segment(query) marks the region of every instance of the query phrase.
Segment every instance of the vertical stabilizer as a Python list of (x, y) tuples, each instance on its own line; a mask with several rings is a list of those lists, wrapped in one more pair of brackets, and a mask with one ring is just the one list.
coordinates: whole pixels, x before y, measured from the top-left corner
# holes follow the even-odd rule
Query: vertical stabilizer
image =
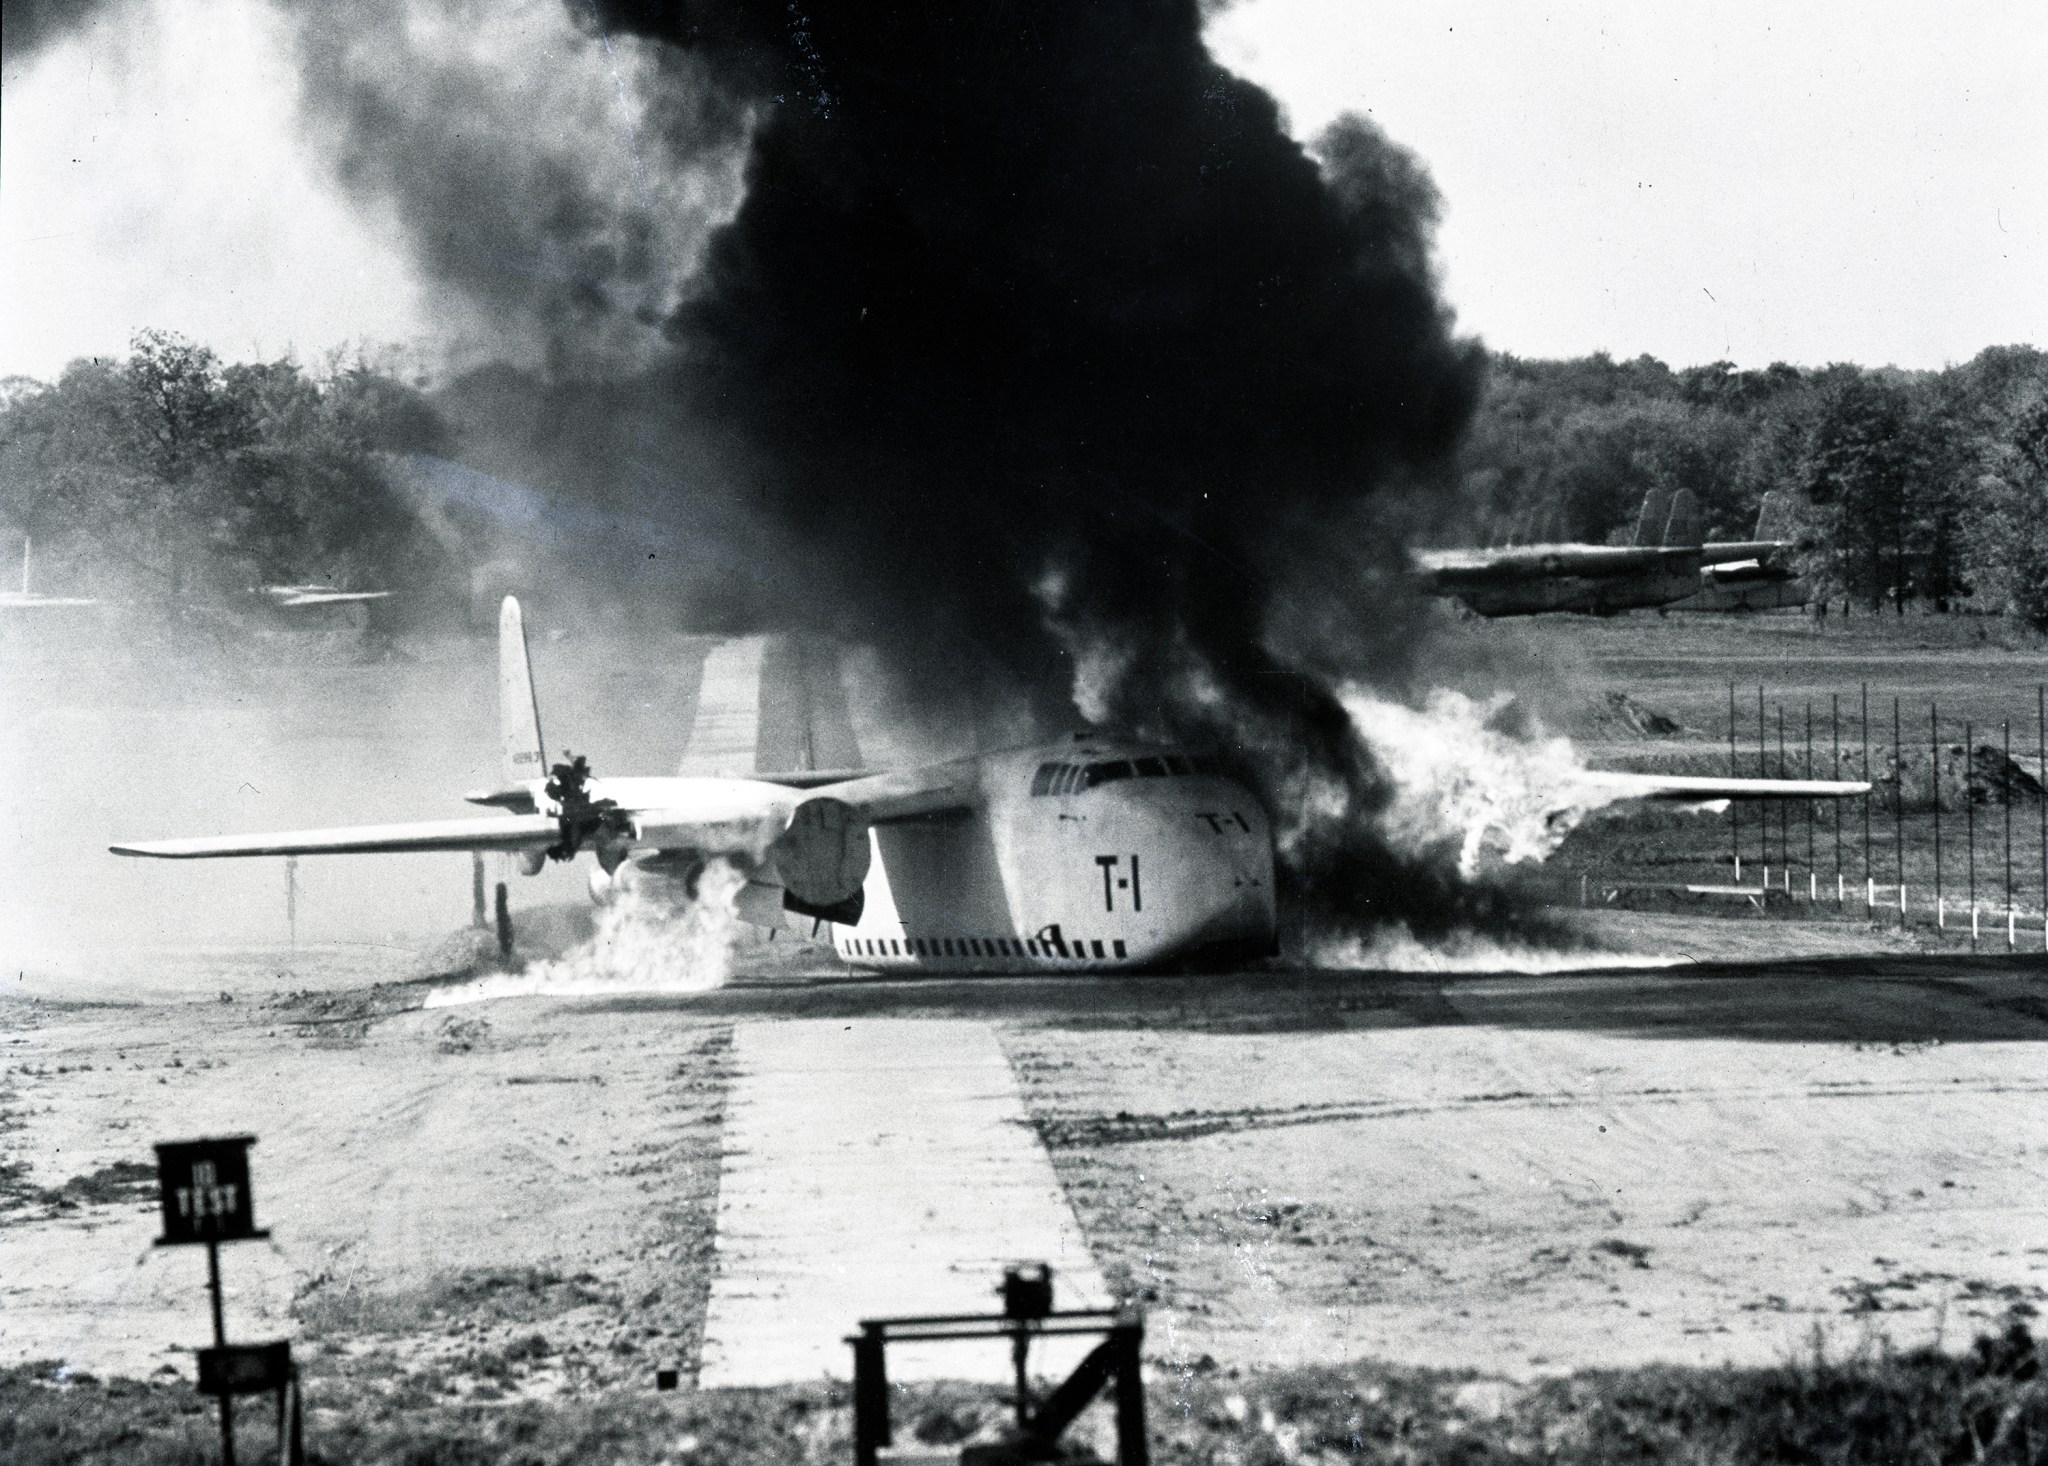
[(1761, 498), (1754, 537), (1756, 541), (1779, 541), (1792, 539), (1789, 503), (1785, 496), (1774, 490), (1765, 493)]
[(1702, 544), (1704, 538), (1696, 502), (1689, 490), (1681, 489), (1671, 498), (1670, 510), (1662, 538), (1662, 544), (1667, 547), (1696, 547)]
[(855, 769), (862, 765), (841, 673), (840, 647), (825, 638), (796, 634), (756, 635), (724, 642), (705, 659), (692, 726), (679, 772), (684, 775), (815, 772)]
[(1662, 536), (1671, 511), (1672, 497), (1668, 490), (1652, 489), (1645, 495), (1635, 530), (1634, 544), (1639, 547), (1656, 546), (1662, 542)]
[(508, 596), (502, 602), (499, 620), (499, 691), (501, 726), (502, 771), (508, 784), (520, 784), (546, 775), (545, 753), (520, 605), (516, 597)]

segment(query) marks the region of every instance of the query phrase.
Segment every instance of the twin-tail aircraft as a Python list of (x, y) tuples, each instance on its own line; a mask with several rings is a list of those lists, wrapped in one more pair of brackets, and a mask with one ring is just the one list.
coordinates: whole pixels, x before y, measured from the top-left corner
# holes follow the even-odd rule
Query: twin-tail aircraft
[(1652, 490), (1644, 498), (1631, 544), (1615, 545), (1572, 543), (1511, 544), (1502, 548), (1417, 550), (1410, 555), (1416, 581), (1427, 593), (1459, 601), (1475, 613), (1489, 618), (1564, 611), (1609, 615), (1632, 609), (1732, 610), (1803, 605), (1808, 591), (1790, 564), (1798, 545), (1784, 533), (1782, 499), (1765, 494), (1752, 541), (1705, 542), (1695, 501), (1689, 490)]
[[(667, 777), (595, 777), (581, 758), (547, 760), (519, 603), (509, 596), (501, 607), (498, 657), (503, 785), (464, 796), (499, 813), (466, 819), (114, 845), (115, 854), (177, 859), (432, 851), (503, 851), (535, 875), (549, 862), (591, 855), (590, 893), (601, 902), (628, 888), (679, 905), (695, 900), (706, 863), (723, 857), (748, 876), (734, 902), (742, 920), (826, 938), (857, 969), (986, 972), (1139, 970), (1241, 960), (1273, 953), (1278, 932), (1272, 828), (1258, 798), (1216, 754), (1087, 732), (1057, 742), (884, 772), (862, 770), (836, 654), (791, 637), (751, 638), (725, 643), (707, 659), (682, 771)], [(1586, 779), (1606, 796), (1698, 803), (1765, 797), (1831, 797), (1863, 792), (1868, 785), (1828, 781), (1669, 778), (1597, 772)], [(737, 757), (751, 757), (752, 772), (729, 772)]]

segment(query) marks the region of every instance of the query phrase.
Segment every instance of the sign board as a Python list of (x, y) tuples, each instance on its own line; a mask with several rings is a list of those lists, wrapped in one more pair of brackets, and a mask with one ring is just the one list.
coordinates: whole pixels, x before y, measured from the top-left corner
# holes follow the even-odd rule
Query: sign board
[(237, 1137), (157, 1144), (163, 1234), (157, 1245), (181, 1245), (249, 1239), (267, 1235), (255, 1229), (250, 1191), (247, 1149), (255, 1137)]
[(214, 1396), (227, 1396), (260, 1393), (274, 1393), (285, 1388), (292, 1376), (289, 1342), (279, 1342), (255, 1345), (224, 1345), (198, 1350), (198, 1392)]

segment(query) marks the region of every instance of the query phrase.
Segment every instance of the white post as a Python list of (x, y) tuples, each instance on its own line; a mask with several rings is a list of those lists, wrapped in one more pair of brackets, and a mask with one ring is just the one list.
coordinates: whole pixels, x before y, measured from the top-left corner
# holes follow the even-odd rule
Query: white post
[(1761, 888), (1767, 892), (1771, 886), (1770, 873), (1770, 867), (1766, 863), (1762, 868)]
[(1580, 908), (1585, 908), (1588, 904), (1588, 876), (1582, 872), (1579, 898)]
[(296, 950), (297, 872), (297, 857), (287, 856), (285, 862), (287, 919), (290, 945)]
[(1844, 876), (1838, 872), (1837, 879), (1837, 898), (1838, 906), (1842, 904), (1845, 900)]
[(1973, 902), (1971, 908), (1971, 934), (1973, 947), (1979, 938), (1979, 907)]
[(1734, 880), (1736, 884), (1740, 884), (1742, 876), (1742, 860), (1741, 855), (1737, 853), (1734, 860)]
[(1874, 879), (1866, 877), (1866, 909), (1874, 909), (1874, 896), (1875, 888)]
[(2010, 951), (2016, 949), (2016, 908), (2008, 906), (2008, 947)]
[(1945, 897), (1938, 898), (1938, 928), (1945, 930)]
[(1809, 872), (1809, 900), (1812, 904), (1817, 902), (1817, 873)]
[(1899, 888), (1899, 912), (1903, 921), (1907, 914), (1907, 887), (1903, 882)]

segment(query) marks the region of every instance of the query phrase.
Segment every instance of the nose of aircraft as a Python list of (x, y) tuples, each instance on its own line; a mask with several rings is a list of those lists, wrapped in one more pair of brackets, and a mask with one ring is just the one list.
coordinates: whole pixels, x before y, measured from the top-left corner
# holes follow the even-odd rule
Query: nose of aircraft
[(1250, 793), (1219, 783), (1207, 790), (1138, 785), (1127, 794), (1156, 854), (1146, 856), (1145, 913), (1160, 915), (1158, 958), (1167, 959), (1212, 948), (1258, 955), (1272, 951), (1277, 931), (1271, 829)]

